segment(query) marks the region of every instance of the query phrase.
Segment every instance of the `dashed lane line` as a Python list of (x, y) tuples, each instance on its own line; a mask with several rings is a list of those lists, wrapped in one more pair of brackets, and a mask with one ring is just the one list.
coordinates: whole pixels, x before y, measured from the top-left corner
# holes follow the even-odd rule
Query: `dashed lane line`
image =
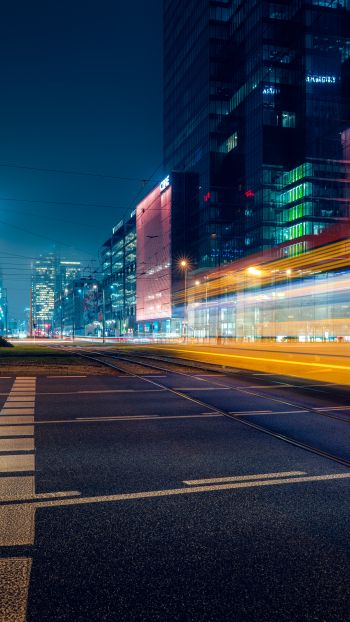
[(191, 486), (195, 485), (212, 484), (218, 484), (227, 482), (244, 481), (251, 481), (265, 479), (271, 479), (283, 477), (289, 477), (293, 476), (306, 475), (306, 472), (302, 471), (288, 471), (286, 472), (276, 472), (260, 474), (253, 474), (233, 476), (220, 477), (204, 479), (190, 480), (184, 480), (183, 483)]
[(276, 411), (269, 410), (253, 411), (229, 411), (229, 415), (244, 416), (268, 415), (294, 414), (309, 413), (309, 411), (305, 409), (300, 409), (302, 410), (298, 410)]
[(326, 482), (346, 479), (350, 479), (350, 472), (336, 473), (321, 475), (290, 477), (286, 477), (275, 479), (269, 479), (242, 481), (222, 484), (206, 485), (168, 489), (109, 495), (89, 497), (82, 497), (71, 499), (58, 499), (41, 501), (34, 501), (28, 504), (24, 503), (21, 507), (47, 508), (85, 505), (102, 503), (159, 498), (171, 496), (178, 496), (206, 492), (215, 492), (254, 488), (296, 484), (300, 484)]

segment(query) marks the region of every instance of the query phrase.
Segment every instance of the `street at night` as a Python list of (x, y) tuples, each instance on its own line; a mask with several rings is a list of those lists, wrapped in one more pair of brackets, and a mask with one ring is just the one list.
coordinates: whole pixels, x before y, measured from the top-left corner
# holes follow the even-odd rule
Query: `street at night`
[(1, 19), (0, 262), (0, 622), (350, 622), (350, 0), (100, 0), (20, 1), (3, 3)]
[[(227, 374), (196, 370), (148, 359), (146, 365), (128, 351), (94, 349), (90, 346), (77, 352), (116, 365), (119, 375), (1, 378), (1, 532), (2, 592), (8, 607), (0, 609), (3, 621), (27, 605), (27, 620), (229, 620), (348, 620), (349, 594), (349, 539), (350, 417), (348, 388), (235, 370)], [(18, 414), (27, 412), (30, 405), (34, 416)], [(10, 529), (3, 522), (11, 517)]]

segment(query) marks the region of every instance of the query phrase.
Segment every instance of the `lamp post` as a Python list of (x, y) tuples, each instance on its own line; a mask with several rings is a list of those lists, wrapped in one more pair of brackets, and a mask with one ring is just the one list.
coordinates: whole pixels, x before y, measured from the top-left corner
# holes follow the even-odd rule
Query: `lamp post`
[(105, 289), (102, 284), (102, 340), (104, 344), (105, 342)]
[(287, 332), (287, 337), (289, 342), (289, 337), (292, 333), (291, 328), (289, 324), (289, 320), (292, 319), (289, 317), (290, 311), (290, 279), (292, 274), (292, 270), (287, 268), (286, 272), (287, 278)]
[(8, 292), (7, 288), (3, 288), (3, 292), (5, 293), (4, 300), (4, 311), (5, 329), (5, 334), (7, 339), (8, 335)]
[[(254, 267), (256, 266), (251, 266), (246, 269), (246, 273), (255, 279), (259, 277), (263, 276), (263, 271), (259, 268)], [(254, 307), (253, 312), (253, 317), (251, 320), (251, 327), (253, 334), (249, 335), (255, 340), (256, 336), (256, 324), (257, 318), (256, 307)], [(244, 292), (244, 325), (245, 323), (245, 306), (246, 292)], [(249, 300), (249, 288), (245, 285), (245, 289), (248, 289), (247, 300)], [(244, 336), (245, 334), (245, 325), (244, 327)], [(249, 312), (248, 314), (248, 320), (249, 318)]]
[(184, 331), (185, 341), (187, 341), (188, 334), (187, 333), (187, 275), (189, 264), (188, 260), (187, 259), (183, 259), (179, 261), (179, 266), (182, 271), (183, 269), (184, 275)]
[(75, 300), (75, 288), (73, 283), (72, 288), (72, 301), (73, 305), (72, 316), (72, 338), (74, 342), (75, 336), (75, 307), (76, 309)]

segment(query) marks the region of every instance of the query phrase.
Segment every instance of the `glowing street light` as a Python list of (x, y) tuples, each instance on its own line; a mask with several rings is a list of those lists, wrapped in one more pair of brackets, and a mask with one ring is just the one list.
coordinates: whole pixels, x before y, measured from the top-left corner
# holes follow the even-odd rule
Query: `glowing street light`
[(184, 272), (184, 305), (184, 317), (185, 337), (186, 342), (187, 340), (187, 274), (189, 266), (189, 261), (184, 258), (179, 261), (178, 265), (180, 269)]

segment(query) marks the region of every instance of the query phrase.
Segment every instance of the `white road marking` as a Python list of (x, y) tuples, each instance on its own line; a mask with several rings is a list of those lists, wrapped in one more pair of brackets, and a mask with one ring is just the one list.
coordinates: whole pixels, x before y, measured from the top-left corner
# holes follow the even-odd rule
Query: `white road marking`
[(34, 496), (34, 476), (28, 476), (14, 477), (9, 476), (7, 477), (0, 477), (0, 502), (4, 500), (13, 499), (18, 499), (32, 497)]
[(34, 451), (34, 438), (25, 438), (3, 439), (0, 438), (0, 452), (19, 451)]
[(13, 472), (34, 471), (35, 468), (34, 463), (34, 455), (15, 455), (10, 455), (0, 456), (0, 473)]
[[(33, 433), (33, 426), (18, 425), (4, 426), (6, 425), (0, 427), (0, 438), (3, 438), (17, 436), (31, 436)], [(0, 495), (1, 498), (1, 492)]]
[[(9, 492), (7, 496), (0, 502), (0, 512), (2, 506), (10, 501), (28, 501), (43, 500), (64, 498), (79, 497), (81, 496), (81, 492), (77, 491), (59, 491), (57, 492), (47, 493), (43, 493), (35, 494), (34, 492), (28, 493), (19, 494), (15, 492)], [(0, 482), (1, 484), (1, 477)]]
[(30, 417), (29, 415), (10, 415), (6, 416), (0, 416), (0, 431), (1, 429), (2, 424), (6, 424), (6, 426), (9, 422), (12, 426), (18, 423), (34, 423), (34, 417)]
[(22, 558), (12, 558), (0, 559), (0, 622), (25, 622), (27, 609), (27, 597), (29, 585), (32, 561), (30, 558), (20, 557)]
[(207, 391), (214, 391), (231, 390), (231, 388), (229, 387), (174, 387), (174, 389), (172, 390), (179, 391), (202, 391), (200, 392)]
[(259, 411), (243, 411), (239, 412), (235, 411), (230, 411), (229, 414), (240, 416), (248, 416), (263, 415), (267, 414), (270, 415), (291, 414), (305, 413), (309, 413), (309, 411), (307, 410), (296, 410), (282, 411), (263, 410)]
[(29, 402), (25, 401), (26, 402), (19, 402), (15, 401), (17, 402), (5, 402), (4, 407), (5, 408), (34, 408), (34, 401)]
[(9, 546), (17, 546), (32, 545), (34, 541), (34, 524), (35, 508), (33, 508), (27, 504), (9, 504), (9, 505), (0, 505), (0, 547)]
[(11, 397), (8, 397), (7, 401), (5, 402), (9, 403), (16, 402), (27, 402), (34, 403), (34, 399), (35, 395), (34, 393), (30, 394), (22, 395), (23, 394), (19, 395), (17, 393), (13, 393)]
[(64, 395), (87, 394), (108, 394), (108, 393), (112, 394), (117, 393), (115, 394), (126, 393), (145, 393), (164, 392), (168, 389), (117, 389), (113, 390), (82, 390), (62, 392), (41, 392), (36, 395)]
[(283, 485), (325, 482), (346, 479), (350, 479), (350, 472), (319, 475), (301, 477), (259, 480), (229, 483), (223, 484), (196, 486), (185, 488), (166, 489), (160, 490), (136, 492), (111, 495), (59, 500), (45, 501), (41, 503), (36, 501), (29, 505), (36, 508), (49, 507), (56, 507), (75, 506), (102, 503), (134, 500), (152, 498), (158, 498), (170, 496), (185, 495), (204, 492), (211, 492), (228, 491), (230, 490)]
[(350, 406), (338, 406), (336, 407), (315, 407), (315, 410), (323, 411), (334, 410), (350, 410)]
[[(0, 473), (6, 473), (15, 472), (19, 474), (23, 472), (35, 470), (34, 439), (34, 404), (36, 379), (22, 380), (16, 378), (7, 400), (0, 412), (0, 452), (16, 452), (20, 451), (31, 452), (24, 454), (13, 454), (0, 455)], [(35, 490), (34, 476), (23, 475), (7, 476), (1, 475), (0, 480), (0, 546), (31, 546), (34, 542), (35, 518), (35, 507), (23, 504), (12, 504), (4, 505), (4, 503), (33, 497)], [(24, 558), (0, 558), (0, 622), (25, 622), (26, 618), (29, 585), (32, 559)], [(18, 438), (25, 435), (29, 438)]]
[(302, 471), (288, 471), (286, 472), (274, 472), (265, 474), (256, 474), (233, 476), (211, 478), (207, 479), (189, 480), (184, 480), (183, 483), (191, 486), (195, 485), (210, 484), (239, 481), (250, 481), (265, 479), (273, 479), (283, 477), (289, 477), (293, 476), (306, 475), (306, 472)]
[[(22, 405), (19, 407), (13, 406), (12, 404), (10, 405), (4, 405), (0, 413), (0, 417), (3, 414), (17, 414), (18, 411), (18, 414), (34, 414), (34, 407), (27, 408), (29, 407)], [(31, 411), (27, 413), (26, 411)]]
[(89, 421), (112, 420), (119, 420), (123, 421), (125, 420), (148, 419), (157, 419), (161, 416), (157, 415), (139, 415), (131, 416), (133, 415), (125, 416), (119, 416), (115, 415), (115, 416), (111, 415), (113, 416), (90, 417), (80, 417), (75, 420), (82, 421)]

